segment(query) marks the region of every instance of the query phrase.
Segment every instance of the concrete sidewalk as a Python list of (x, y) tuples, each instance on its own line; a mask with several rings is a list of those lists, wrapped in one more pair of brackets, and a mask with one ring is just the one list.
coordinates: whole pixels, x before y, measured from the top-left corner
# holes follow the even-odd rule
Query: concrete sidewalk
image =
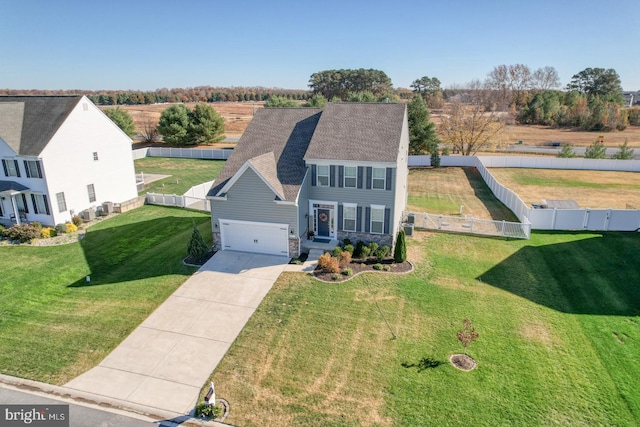
[(284, 257), (227, 251), (217, 253), (162, 304), (111, 353), (97, 366), (69, 382), (63, 387), (141, 406), (179, 414), (188, 414), (195, 407), (201, 388), (280, 274), (284, 271), (289, 259)]

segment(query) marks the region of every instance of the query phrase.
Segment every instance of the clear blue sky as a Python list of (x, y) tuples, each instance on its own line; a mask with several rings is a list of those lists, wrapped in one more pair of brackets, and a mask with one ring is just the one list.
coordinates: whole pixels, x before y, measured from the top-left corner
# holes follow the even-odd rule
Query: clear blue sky
[(483, 78), (497, 65), (523, 63), (533, 69), (549, 65), (558, 69), (563, 86), (578, 72), (588, 67), (614, 68), (620, 76), (624, 90), (640, 90), (640, 0), (537, 0), (444, 0), (440, 1), (418, 0), (315, 0), (223, 0), (198, 1), (132, 0), (0, 0), (0, 87), (14, 89), (118, 89), (151, 90), (164, 87), (225, 86), (255, 86), (306, 89), (310, 75), (318, 71), (343, 68), (372, 68), (384, 71), (392, 80), (394, 87), (409, 87), (412, 81), (423, 76), (438, 77), (444, 87)]

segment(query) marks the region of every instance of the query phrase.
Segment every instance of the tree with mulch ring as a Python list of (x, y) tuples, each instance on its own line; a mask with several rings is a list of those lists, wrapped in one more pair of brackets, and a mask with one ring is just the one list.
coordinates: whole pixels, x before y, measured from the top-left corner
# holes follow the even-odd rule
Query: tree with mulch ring
[(475, 331), (475, 328), (470, 319), (466, 318), (463, 321), (463, 328), (457, 332), (457, 339), (463, 346), (463, 354), (455, 354), (450, 357), (450, 362), (457, 368), (465, 371), (469, 371), (475, 368), (477, 364), (475, 360), (466, 354), (466, 349), (469, 344), (476, 341), (480, 334)]
[(375, 258), (359, 259), (353, 260), (342, 268), (341, 273), (350, 270), (350, 275), (336, 273), (336, 272), (327, 270), (319, 266), (314, 270), (313, 274), (317, 279), (328, 282), (339, 282), (346, 281), (362, 272), (375, 272), (406, 273), (413, 270), (413, 266), (408, 260), (398, 264), (393, 258), (389, 257), (381, 260)]

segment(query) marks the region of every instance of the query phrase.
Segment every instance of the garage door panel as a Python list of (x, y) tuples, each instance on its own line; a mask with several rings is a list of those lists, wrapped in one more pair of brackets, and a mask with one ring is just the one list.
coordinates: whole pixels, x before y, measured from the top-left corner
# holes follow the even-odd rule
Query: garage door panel
[(260, 223), (241, 221), (221, 220), (220, 221), (221, 226), (222, 250), (232, 250), (248, 252), (271, 254), (288, 256), (288, 226), (284, 224)]

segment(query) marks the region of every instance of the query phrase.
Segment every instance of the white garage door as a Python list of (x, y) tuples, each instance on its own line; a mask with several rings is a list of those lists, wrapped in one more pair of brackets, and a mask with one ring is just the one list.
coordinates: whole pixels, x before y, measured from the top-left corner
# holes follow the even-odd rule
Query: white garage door
[(228, 220), (220, 219), (222, 250), (231, 250), (278, 255), (288, 256), (288, 224), (279, 224), (255, 222)]

